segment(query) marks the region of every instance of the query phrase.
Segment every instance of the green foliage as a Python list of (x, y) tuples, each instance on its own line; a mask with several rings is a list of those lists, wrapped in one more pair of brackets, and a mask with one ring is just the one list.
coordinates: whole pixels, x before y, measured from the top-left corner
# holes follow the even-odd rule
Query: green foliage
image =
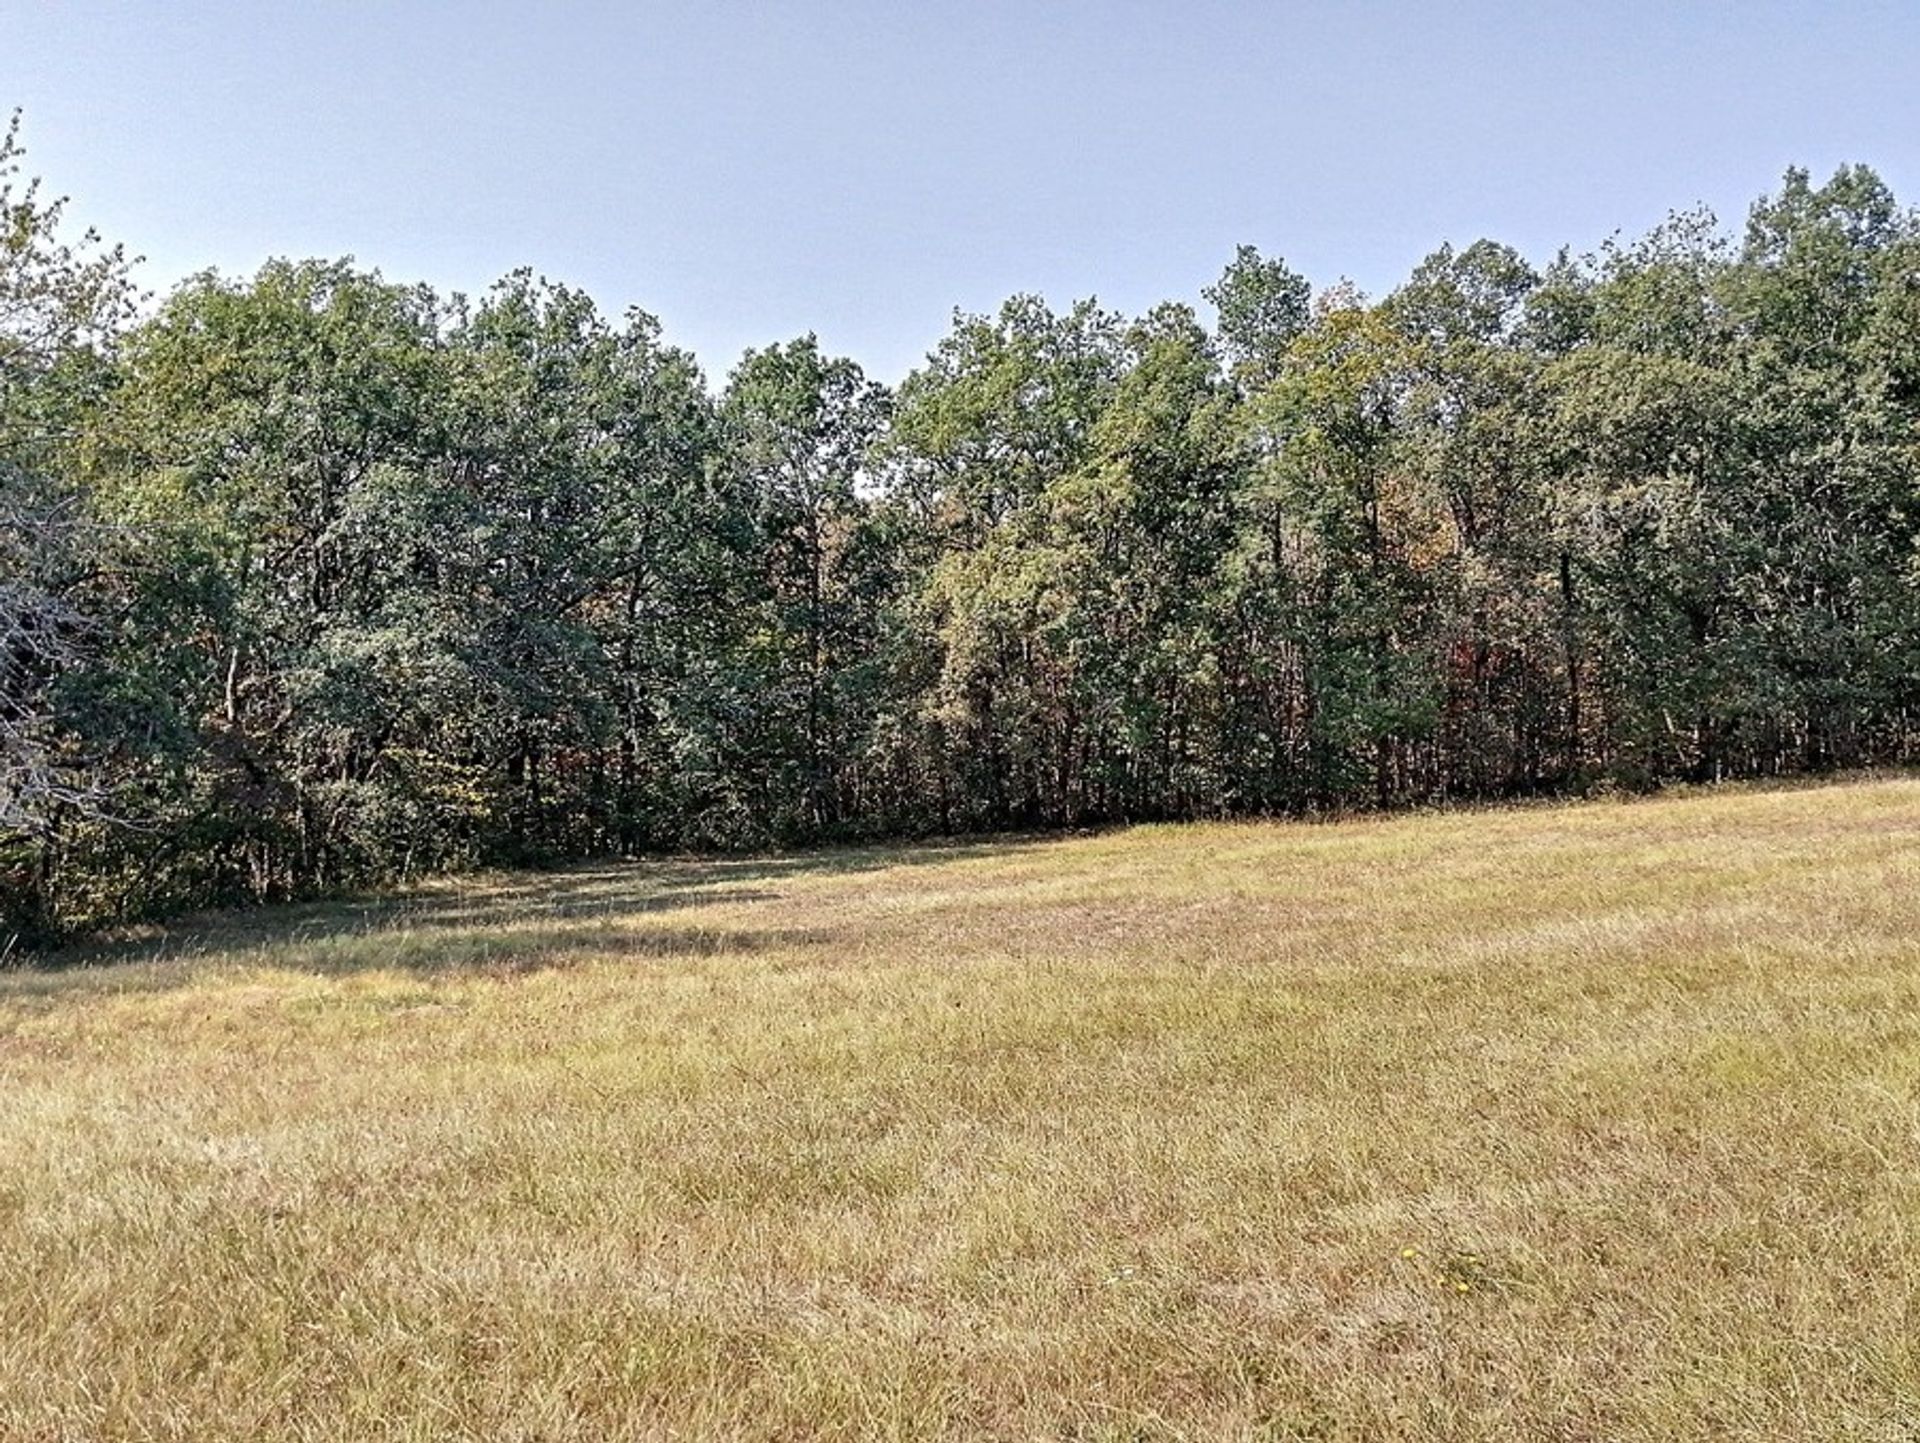
[(1910, 758), (1920, 697), (1920, 226), (1868, 169), (1789, 174), (1733, 241), (1702, 213), (1538, 270), (1494, 241), (1438, 250), (1377, 305), (1339, 287), (1318, 297), (1282, 262), (1243, 246), (1206, 296), (1217, 325), (1174, 303), (1136, 318), (1019, 295), (991, 315), (966, 315), (892, 394), (809, 337), (748, 352), (717, 394), (645, 313), (609, 321), (582, 292), (517, 271), (474, 304), (340, 261), (274, 261), (249, 280), (198, 276), (135, 326), (119, 252), (58, 242), (59, 207), (20, 183), (13, 132), (0, 145), (0, 865), (10, 934), (380, 882), (438, 869), (659, 849), (1364, 805), (1824, 768)]
[(1271, 378), (1282, 364), (1289, 345), (1309, 327), (1311, 284), (1280, 260), (1263, 258), (1255, 246), (1242, 245), (1218, 281), (1202, 294), (1216, 308), (1218, 336), (1238, 372), (1254, 385)]
[(63, 223), (64, 199), (47, 199), (38, 180), (25, 180), (17, 113), (0, 136), (0, 960), (19, 938), (41, 941), (59, 930), (57, 863), (62, 825), (70, 818), (93, 817), (104, 803), (99, 754), (113, 743), (112, 729), (85, 704), (102, 620), (116, 604), (115, 577), (105, 561), (113, 545), (92, 523), (90, 498), (76, 474), (90, 444), (88, 423), (114, 382), (114, 343), (136, 300), (121, 250), (102, 246), (91, 230), (70, 241)]

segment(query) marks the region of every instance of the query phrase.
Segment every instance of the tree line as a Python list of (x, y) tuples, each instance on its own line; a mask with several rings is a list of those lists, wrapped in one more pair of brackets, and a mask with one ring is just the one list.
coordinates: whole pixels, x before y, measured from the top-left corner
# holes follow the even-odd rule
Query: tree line
[(274, 261), (245, 281), (207, 273), (142, 307), (119, 250), (62, 236), (61, 207), (24, 179), (17, 130), (0, 151), (0, 942), (237, 900), (289, 898), (454, 869), (619, 854), (1348, 808), (1817, 770), (1910, 759), (1920, 692), (1920, 223), (1866, 167), (1787, 175), (1733, 236), (1699, 212), (1538, 268), (1500, 243), (1440, 248), (1383, 300), (1311, 285), (1282, 262), (1243, 246), (1201, 297), (1133, 316), (1019, 295), (991, 314), (957, 314), (920, 369), (888, 389), (810, 336), (748, 352), (716, 388), (646, 313), (606, 317), (583, 292), (517, 271), (474, 302), (342, 261)]

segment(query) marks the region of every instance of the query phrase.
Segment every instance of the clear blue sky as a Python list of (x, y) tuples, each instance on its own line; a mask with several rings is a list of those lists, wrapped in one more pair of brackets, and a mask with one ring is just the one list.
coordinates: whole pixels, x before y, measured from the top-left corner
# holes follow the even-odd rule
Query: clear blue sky
[(883, 0), (781, 4), (357, 3), (67, 3), (9, 0), (0, 19), (0, 105), (24, 107), (31, 166), (74, 197), (74, 213), (149, 258), (143, 276), (158, 289), (205, 265), (246, 273), (270, 255), (354, 255), (391, 276), (474, 292), (520, 263), (587, 289), (610, 311), (644, 305), (718, 377), (746, 347), (813, 331), (884, 379), (897, 379), (945, 332), (952, 308), (986, 309), (1022, 289), (1062, 302), (1090, 293), (1125, 311), (1197, 294), (1243, 241), (1284, 256), (1322, 286), (1345, 275), (1379, 294), (1438, 243), (1493, 235), (1538, 258), (1653, 225), (1670, 209), (1704, 201), (1730, 223), (1793, 162), (1823, 173), (1845, 160), (1873, 163), (1908, 202), (1920, 201), (1920, 3), (1480, 3), (1476, 0), (1098, 3)]

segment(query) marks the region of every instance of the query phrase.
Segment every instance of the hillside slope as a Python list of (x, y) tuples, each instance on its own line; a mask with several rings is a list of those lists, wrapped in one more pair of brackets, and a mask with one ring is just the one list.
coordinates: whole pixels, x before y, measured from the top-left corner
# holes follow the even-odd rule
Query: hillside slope
[(0, 1438), (1380, 1438), (1906, 1438), (1919, 1409), (1920, 781), (1892, 781), (1347, 823), (1160, 827), (1066, 840), (609, 867), (446, 887), (399, 901), (260, 913), (103, 954), (98, 967), (0, 976)]

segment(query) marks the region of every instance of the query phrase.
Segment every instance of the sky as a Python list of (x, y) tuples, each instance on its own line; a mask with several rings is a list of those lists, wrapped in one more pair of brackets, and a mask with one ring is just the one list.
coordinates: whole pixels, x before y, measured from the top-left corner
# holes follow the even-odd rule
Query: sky
[(1283, 257), (1321, 286), (1345, 278), (1382, 295), (1438, 244), (1494, 237), (1541, 262), (1704, 202), (1730, 225), (1794, 163), (1823, 175), (1845, 161), (1873, 164), (1906, 202), (1920, 202), (1920, 2), (1346, 0), (1342, 3), (933, 0), (663, 3), (179, 0), (119, 4), (0, 0), (0, 108), (21, 108), (30, 170), (73, 199), (70, 214), (145, 257), (139, 275), (156, 294), (205, 267), (246, 275), (270, 256), (353, 256), (393, 278), (476, 294), (518, 265), (585, 289), (611, 314), (642, 306), (719, 379), (745, 349), (812, 332), (883, 380), (898, 380), (947, 332), (954, 309), (985, 312), (1019, 291), (1063, 304), (1088, 295), (1126, 313), (1199, 295), (1243, 242)]

